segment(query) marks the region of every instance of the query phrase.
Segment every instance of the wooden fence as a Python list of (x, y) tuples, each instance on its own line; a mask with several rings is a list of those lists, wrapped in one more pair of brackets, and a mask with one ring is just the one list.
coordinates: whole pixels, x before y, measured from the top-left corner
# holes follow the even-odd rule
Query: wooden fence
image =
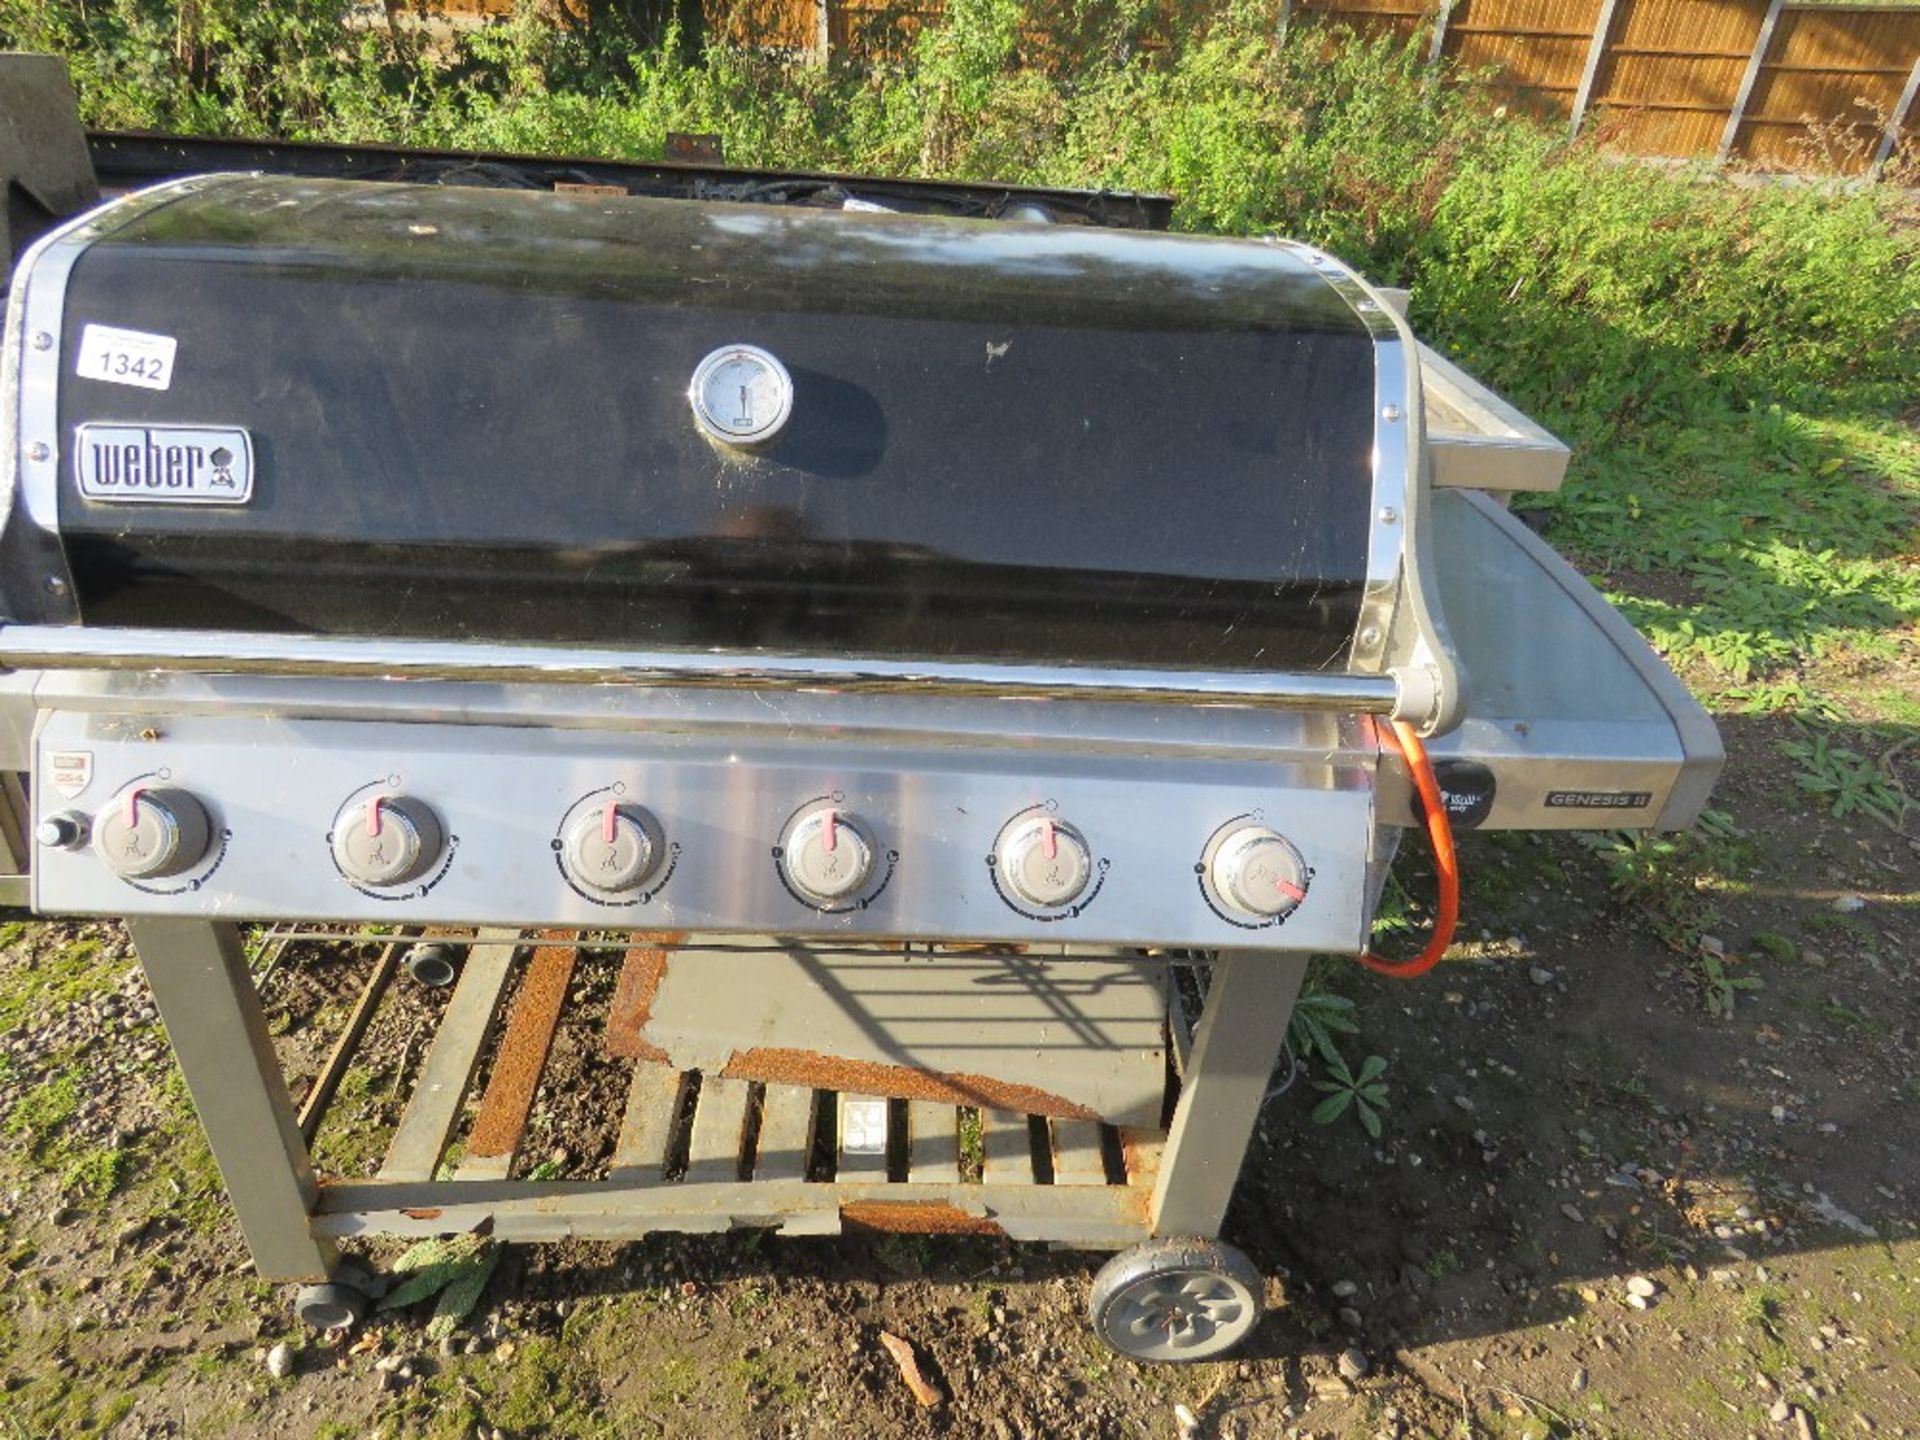
[[(1432, 58), (1490, 74), (1510, 105), (1566, 121), (1575, 132), (1599, 122), (1609, 143), (1635, 154), (1742, 162), (1766, 168), (1878, 175), (1891, 157), (1920, 158), (1920, 5), (1794, 4), (1779, 0), (1276, 0), (1276, 27), (1313, 21), (1420, 38)], [(901, 54), (921, 25), (938, 22), (944, 0), (682, 0), (703, 5), (709, 34), (824, 59)], [(488, 14), (511, 8), (512, 0), (440, 0), (446, 13)], [(1032, 25), (1045, 32), (1050, 0), (1034, 0)], [(1194, 0), (1166, 0), (1168, 11), (1194, 14)], [(570, 9), (590, 0), (549, 0)]]
[(1565, 119), (1575, 132), (1600, 118), (1611, 144), (1635, 154), (1741, 161), (1769, 168), (1878, 173), (1893, 154), (1912, 155), (1920, 77), (1920, 6), (1796, 5), (1777, 0), (1450, 0), (1296, 0), (1295, 15), (1426, 37), (1430, 53), (1471, 69), (1489, 69), (1514, 104)]

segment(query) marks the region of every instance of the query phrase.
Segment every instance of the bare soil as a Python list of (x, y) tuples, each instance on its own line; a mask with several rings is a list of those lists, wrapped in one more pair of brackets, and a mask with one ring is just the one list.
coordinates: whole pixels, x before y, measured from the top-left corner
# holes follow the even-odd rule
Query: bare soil
[[(1467, 908), (1454, 958), (1420, 984), (1337, 971), (1365, 1027), (1350, 1053), (1386, 1056), (1392, 1105), (1377, 1143), (1351, 1121), (1309, 1123), (1319, 1092), (1304, 1078), (1272, 1102), (1245, 1168), (1229, 1231), (1270, 1274), (1271, 1314), (1241, 1356), (1191, 1368), (1142, 1367), (1102, 1350), (1082, 1314), (1098, 1258), (968, 1238), (799, 1240), (742, 1235), (511, 1249), (474, 1316), (444, 1348), (426, 1338), (424, 1311), (391, 1312), (336, 1342), (298, 1332), (285, 1289), (255, 1280), (119, 928), (20, 920), (0, 940), (0, 1434), (11, 1436), (779, 1436), (1168, 1436), (1181, 1405), (1215, 1436), (1901, 1436), (1920, 1432), (1920, 1153), (1914, 967), (1920, 948), (1920, 844), (1870, 819), (1830, 820), (1792, 785), (1768, 725), (1730, 727), (1731, 765), (1715, 802), (1745, 833), (1732, 860), (1700, 878), (1731, 973), (1765, 982), (1736, 992), (1729, 1019), (1709, 1013), (1700, 953), (1675, 950), (1647, 910), (1610, 892), (1603, 860), (1573, 837), (1466, 836)], [(445, 994), (408, 988), (405, 1005), (384, 1005), (317, 1148), (326, 1169), (369, 1173)], [(564, 1174), (599, 1174), (618, 1118), (605, 1101), (625, 1083), (592, 1034), (561, 1029), (529, 1134), (528, 1153)], [(295, 1092), (318, 1070), (376, 951), (295, 945), (262, 990)], [(905, 1336), (944, 1402), (922, 1409), (878, 1337)], [(604, 1002), (619, 962), (608, 956), (576, 971), (574, 990)], [(266, 1349), (283, 1340), (296, 1347), (293, 1375), (269, 1376)], [(1629, 1303), (1633, 1277), (1653, 1282), (1649, 1309)]]

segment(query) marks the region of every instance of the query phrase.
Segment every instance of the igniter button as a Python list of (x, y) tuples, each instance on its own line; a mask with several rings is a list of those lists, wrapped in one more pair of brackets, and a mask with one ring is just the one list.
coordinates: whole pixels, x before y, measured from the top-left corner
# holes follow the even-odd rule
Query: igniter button
[(87, 817), (77, 812), (61, 812), (44, 817), (35, 828), (35, 839), (40, 846), (51, 849), (78, 850), (86, 846), (90, 832), (90, 823)]
[(136, 784), (121, 790), (95, 818), (92, 826), (95, 854), (111, 871), (125, 879), (153, 879), (176, 875), (192, 868), (204, 857), (210, 844), (211, 825), (205, 808), (188, 792), (168, 786), (148, 787)]

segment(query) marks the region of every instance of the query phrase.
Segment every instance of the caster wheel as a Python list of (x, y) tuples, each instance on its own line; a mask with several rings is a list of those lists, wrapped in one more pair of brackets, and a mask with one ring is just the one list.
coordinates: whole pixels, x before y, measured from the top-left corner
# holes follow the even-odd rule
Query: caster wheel
[(1101, 1339), (1120, 1353), (1141, 1361), (1186, 1363), (1216, 1359), (1240, 1344), (1256, 1327), (1262, 1315), (1263, 1277), (1244, 1253), (1219, 1241), (1158, 1239), (1122, 1252), (1104, 1265), (1094, 1280), (1089, 1309), (1091, 1324)]
[(294, 1309), (300, 1323), (315, 1330), (330, 1331), (349, 1329), (366, 1316), (379, 1289), (373, 1277), (356, 1264), (349, 1262), (341, 1265), (332, 1280), (325, 1283), (302, 1286), (296, 1294)]

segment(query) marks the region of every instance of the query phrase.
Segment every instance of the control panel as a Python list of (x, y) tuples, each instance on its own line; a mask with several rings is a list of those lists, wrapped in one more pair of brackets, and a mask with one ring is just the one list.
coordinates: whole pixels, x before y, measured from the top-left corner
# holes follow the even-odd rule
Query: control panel
[(745, 747), (713, 737), (233, 715), (183, 715), (162, 727), (137, 727), (113, 716), (52, 712), (37, 735), (35, 906), (46, 913), (189, 914), (323, 921), (543, 924), (775, 933), (1354, 951), (1366, 935), (1374, 814), (1368, 777), (1324, 769), (1314, 784), (1301, 770), (1251, 761), (1028, 753), (1008, 746), (908, 750), (806, 737)]

